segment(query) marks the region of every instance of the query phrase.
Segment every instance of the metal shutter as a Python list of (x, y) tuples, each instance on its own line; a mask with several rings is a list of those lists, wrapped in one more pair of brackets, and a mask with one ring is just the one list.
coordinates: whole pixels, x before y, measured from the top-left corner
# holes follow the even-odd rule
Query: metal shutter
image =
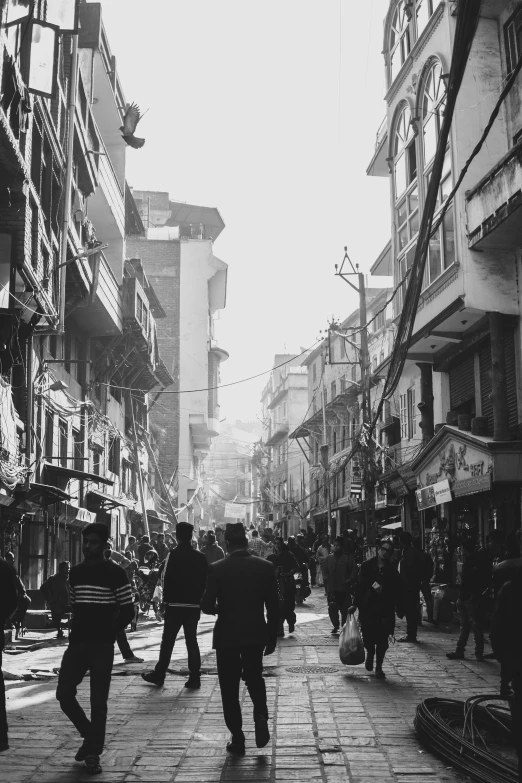
[(489, 433), (493, 434), (493, 409), (490, 397), (491, 391), (491, 352), (490, 341), (489, 337), (481, 346), (479, 352), (480, 378), (480, 384), (482, 411), (482, 416), (488, 418), (488, 429)]
[[(504, 341), (504, 351), (506, 370), (506, 384), (510, 429), (516, 428), (518, 421), (515, 352), (514, 331), (506, 329)], [(488, 430), (493, 434), (493, 406), (490, 398), (491, 390), (491, 348), (489, 337), (481, 347), (479, 354), (482, 410), (482, 416), (488, 417)]]
[(455, 367), (449, 370), (450, 392), (450, 399), (451, 409), (453, 410), (462, 404), (475, 398), (474, 366), (473, 354), (461, 360)]

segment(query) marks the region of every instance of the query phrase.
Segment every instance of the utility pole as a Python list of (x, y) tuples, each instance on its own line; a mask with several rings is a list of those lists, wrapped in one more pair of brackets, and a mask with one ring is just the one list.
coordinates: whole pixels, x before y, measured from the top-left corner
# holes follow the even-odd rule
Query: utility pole
[[(368, 348), (368, 340), (365, 281), (363, 273), (359, 272), (359, 264), (354, 266), (349, 257), (345, 246), (345, 254), (339, 272), (337, 263), (335, 267), (335, 274), (347, 282), (359, 295), (359, 321), (361, 340), (360, 356), (363, 427), (363, 437), (367, 439), (367, 443), (362, 443), (364, 497), (363, 504), (365, 523), (365, 531), (367, 542), (373, 544), (375, 539), (374, 517), (375, 503), (373, 439), (369, 435), (371, 420), (370, 365), (370, 360)], [(348, 280), (348, 276), (358, 276), (358, 286)], [(345, 262), (349, 262), (352, 272), (343, 272)]]
[(131, 389), (128, 396), (131, 411), (133, 435), (133, 444), (136, 467), (136, 471), (138, 487), (142, 510), (144, 531), (146, 535), (149, 535), (149, 530), (146, 506), (145, 503), (143, 480), (139, 458), (139, 454), (137, 433), (134, 410), (134, 406)]
[(327, 516), (328, 520), (327, 525), (327, 529), (333, 538), (336, 533), (335, 524), (332, 524), (331, 511), (330, 471), (329, 470), (329, 450), (327, 434), (326, 409), (326, 391), (323, 377), (322, 392), (323, 433), (323, 444), (320, 448), (321, 454), (321, 462), (324, 469), (327, 503)]

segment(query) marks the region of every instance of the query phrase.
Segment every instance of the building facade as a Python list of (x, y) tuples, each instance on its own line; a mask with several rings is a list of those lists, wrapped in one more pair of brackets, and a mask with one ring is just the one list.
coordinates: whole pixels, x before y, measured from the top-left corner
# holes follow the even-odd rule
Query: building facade
[(166, 313), (166, 317), (158, 336), (159, 349), (175, 382), (170, 393), (162, 395), (151, 403), (151, 421), (160, 430), (159, 465), (173, 490), (173, 500), (179, 508), (188, 507), (180, 515), (180, 519), (190, 519), (198, 527), (201, 519), (202, 481), (202, 464), (209, 452), (211, 442), (220, 432), (218, 393), (220, 363), (228, 358), (228, 353), (219, 346), (216, 339), (216, 325), (220, 311), (226, 306), (227, 265), (214, 254), (214, 242), (225, 227), (217, 209), (170, 201), (168, 193), (134, 190), (133, 195), (145, 228), (143, 233), (128, 240), (128, 251), (139, 257)]
[[(492, 126), (485, 145), (472, 162), (442, 222), (430, 240), (422, 291), (404, 372), (389, 411), (390, 457), (383, 480), (403, 506), (402, 522), (428, 544), (440, 532), (455, 547), (465, 531), (472, 530), (481, 541), (497, 526), (509, 534), (520, 527), (521, 455), (521, 364), (520, 307), (521, 239), (518, 214), (520, 200), (519, 157), (522, 122), (521, 81), (518, 77)], [(447, 81), (459, 3), (422, 0), (407, 3), (392, 1), (384, 22), (384, 51), (387, 86), (385, 121), (378, 132), (375, 152), (367, 173), (389, 178), (392, 233), (391, 252), (374, 264), (373, 273), (393, 275), (396, 292), (394, 317), (400, 317), (408, 272), (411, 267), (445, 107)], [(458, 176), (483, 133), (499, 95), (521, 53), (517, 34), (521, 20), (520, 4), (503, 0), (485, 0), (453, 117), (435, 213), (435, 224)], [(452, 494), (436, 505), (425, 502), (430, 486), (447, 483)], [(424, 489), (423, 500), (416, 498), (415, 489)]]

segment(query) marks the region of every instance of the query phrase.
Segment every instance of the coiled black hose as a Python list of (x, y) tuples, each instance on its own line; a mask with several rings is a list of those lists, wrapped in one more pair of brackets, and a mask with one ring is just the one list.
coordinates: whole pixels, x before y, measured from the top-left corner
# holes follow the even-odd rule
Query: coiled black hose
[[(512, 722), (509, 706), (498, 702), (508, 701), (504, 697), (483, 695), (472, 697), (465, 702), (449, 699), (430, 698), (423, 701), (417, 708), (414, 726), (421, 742), (437, 755), (461, 771), (480, 783), (519, 783), (518, 766), (516, 760), (512, 761), (507, 757), (514, 748), (512, 740)], [(507, 748), (506, 756), (495, 753), (490, 744)]]

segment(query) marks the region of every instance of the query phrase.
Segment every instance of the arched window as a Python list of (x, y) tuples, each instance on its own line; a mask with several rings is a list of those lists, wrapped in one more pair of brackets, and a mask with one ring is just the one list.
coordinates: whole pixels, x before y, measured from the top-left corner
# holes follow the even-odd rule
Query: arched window
[(420, 37), (430, 18), (433, 12), (434, 0), (416, 0), (415, 16), (416, 20), (416, 38)]
[(405, 2), (405, 0), (400, 0), (395, 10), (392, 21), (390, 39), (390, 81), (393, 82), (406, 59), (411, 49), (411, 40), (412, 36), (410, 26), (410, 21), (411, 15), (410, 4)]
[[(408, 269), (412, 266), (415, 249), (415, 242), (419, 227), (419, 211), (418, 194), (416, 141), (411, 120), (411, 113), (409, 107), (405, 106), (397, 119), (393, 144), (393, 167), (395, 210), (396, 243), (397, 263), (397, 283), (405, 277)], [(406, 281), (398, 292), (397, 305), (399, 311), (402, 306), (403, 296), (406, 289)]]
[[(432, 64), (424, 79), (421, 98), (422, 143), (424, 190), (426, 194), (432, 172), (433, 163), (443, 120), (446, 98), (446, 89), (443, 77), (443, 69), (439, 61)], [(447, 268), (455, 261), (454, 222), (454, 214), (452, 206), (446, 214), (443, 223), (435, 235), (431, 236), (424, 280), (425, 287), (435, 280)], [(448, 196), (452, 188), (451, 156), (449, 145), (446, 152), (434, 218), (436, 222), (438, 211)]]

